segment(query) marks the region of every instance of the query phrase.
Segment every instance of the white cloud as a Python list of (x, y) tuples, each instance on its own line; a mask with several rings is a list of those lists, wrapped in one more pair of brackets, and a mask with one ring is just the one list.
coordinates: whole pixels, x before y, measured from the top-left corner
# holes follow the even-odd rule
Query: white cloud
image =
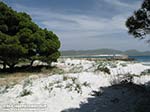
[(59, 31), (62, 32), (60, 36), (63, 35), (70, 37), (73, 36), (77, 37), (78, 36), (83, 38), (98, 35), (103, 35), (109, 33), (120, 32), (123, 30), (125, 30), (125, 26), (124, 24), (126, 17), (126, 15), (115, 15), (114, 17), (110, 18), (106, 18), (94, 16), (87, 15), (81, 14), (64, 14), (56, 12), (54, 12), (44, 9), (28, 8), (25, 7), (20, 5), (15, 4), (15, 7), (18, 9), (26, 10), (33, 16), (34, 20), (38, 21), (47, 28), (51, 30), (53, 30), (59, 33)]
[[(67, 12), (62, 13), (47, 9), (32, 8), (26, 7), (15, 3), (14, 8), (20, 11), (21, 10), (28, 12), (32, 17), (34, 21), (35, 21), (42, 26), (43, 26), (49, 29), (49, 30), (53, 30), (60, 38), (62, 43), (62, 49), (68, 49), (87, 48), (87, 46), (95, 48), (106, 45), (106, 43), (100, 42), (98, 41), (102, 38), (107, 36), (108, 35), (110, 36), (114, 34), (125, 32), (127, 32), (127, 30), (125, 26), (125, 22), (127, 17), (131, 15), (130, 14), (128, 11), (124, 11), (124, 13), (116, 15), (117, 14), (113, 14), (115, 15), (109, 18), (105, 18), (101, 16), (97, 16), (81, 14), (65, 13)], [(118, 0), (114, 0), (111, 2), (113, 0), (105, 0), (106, 2), (110, 2), (112, 3), (111, 4), (124, 7), (131, 7), (131, 5), (126, 3), (121, 2)], [(115, 39), (110, 37), (110, 39), (104, 39), (105, 42), (109, 42), (108, 43), (111, 47), (111, 42), (114, 47), (115, 47), (116, 40)], [(128, 40), (124, 43), (126, 44), (128, 41)], [(123, 45), (121, 41), (120, 43)], [(110, 46), (105, 46), (108, 47)], [(83, 43), (84, 41), (84, 45)]]
[(135, 9), (140, 6), (141, 2), (139, 1), (135, 2), (134, 4), (128, 3), (125, 2), (125, 0), (124, 1), (123, 3), (121, 0), (104, 0), (105, 2), (113, 5), (116, 6), (120, 7), (125, 8)]

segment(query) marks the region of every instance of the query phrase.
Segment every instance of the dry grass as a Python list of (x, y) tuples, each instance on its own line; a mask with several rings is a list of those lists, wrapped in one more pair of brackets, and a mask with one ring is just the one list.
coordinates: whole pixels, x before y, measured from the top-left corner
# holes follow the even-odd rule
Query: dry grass
[(20, 82), (26, 78), (34, 74), (28, 73), (13, 73), (11, 74), (0, 74), (0, 86), (5, 85), (14, 85)]
[(63, 70), (55, 67), (46, 69), (47, 68), (42, 67), (44, 68), (42, 68), (38, 71), (32, 72), (28, 71), (24, 72), (20, 72), (8, 73), (0, 73), (0, 86), (5, 85), (14, 85), (31, 76), (36, 76), (36, 78), (45, 77), (56, 74), (63, 74), (64, 72)]

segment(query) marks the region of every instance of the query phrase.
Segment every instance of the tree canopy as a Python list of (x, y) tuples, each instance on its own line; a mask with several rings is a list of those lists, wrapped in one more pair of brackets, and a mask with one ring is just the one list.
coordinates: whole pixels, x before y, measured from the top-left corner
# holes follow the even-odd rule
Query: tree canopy
[(131, 34), (136, 38), (144, 39), (146, 36), (146, 35), (150, 34), (150, 0), (144, 0), (144, 1), (141, 6), (141, 8), (136, 11), (135, 11), (133, 15), (127, 19), (126, 24), (126, 25), (129, 30), (129, 34)]
[(53, 61), (56, 61), (57, 59), (60, 55), (59, 49), (60, 47), (60, 43), (59, 39), (56, 34), (55, 34), (51, 31), (46, 30), (48, 29), (43, 29), (38, 26), (38, 25), (34, 23), (29, 15), (23, 12), (17, 12), (12, 9), (2, 2), (0, 2), (0, 64), (1, 62), (4, 66), (5, 67), (6, 65), (12, 68), (23, 59), (27, 59), (27, 60), (31, 61), (31, 63), (35, 60), (40, 60), (49, 64)]

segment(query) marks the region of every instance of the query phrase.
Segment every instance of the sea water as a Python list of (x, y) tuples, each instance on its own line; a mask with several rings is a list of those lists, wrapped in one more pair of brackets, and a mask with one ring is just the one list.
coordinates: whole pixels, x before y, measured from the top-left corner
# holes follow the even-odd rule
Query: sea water
[(129, 56), (129, 58), (132, 58), (136, 60), (134, 61), (137, 61), (145, 65), (149, 65), (150, 67), (150, 56)]

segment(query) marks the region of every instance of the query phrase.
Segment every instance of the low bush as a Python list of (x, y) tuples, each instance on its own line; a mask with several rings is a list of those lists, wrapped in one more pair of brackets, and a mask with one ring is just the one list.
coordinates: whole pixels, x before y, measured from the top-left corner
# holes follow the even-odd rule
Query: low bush
[(26, 95), (31, 95), (32, 93), (30, 90), (24, 89), (20, 94), (21, 97), (28, 96)]
[(108, 67), (102, 66), (98, 66), (96, 70), (94, 71), (100, 71), (108, 74), (112, 74), (110, 72), (110, 70)]

